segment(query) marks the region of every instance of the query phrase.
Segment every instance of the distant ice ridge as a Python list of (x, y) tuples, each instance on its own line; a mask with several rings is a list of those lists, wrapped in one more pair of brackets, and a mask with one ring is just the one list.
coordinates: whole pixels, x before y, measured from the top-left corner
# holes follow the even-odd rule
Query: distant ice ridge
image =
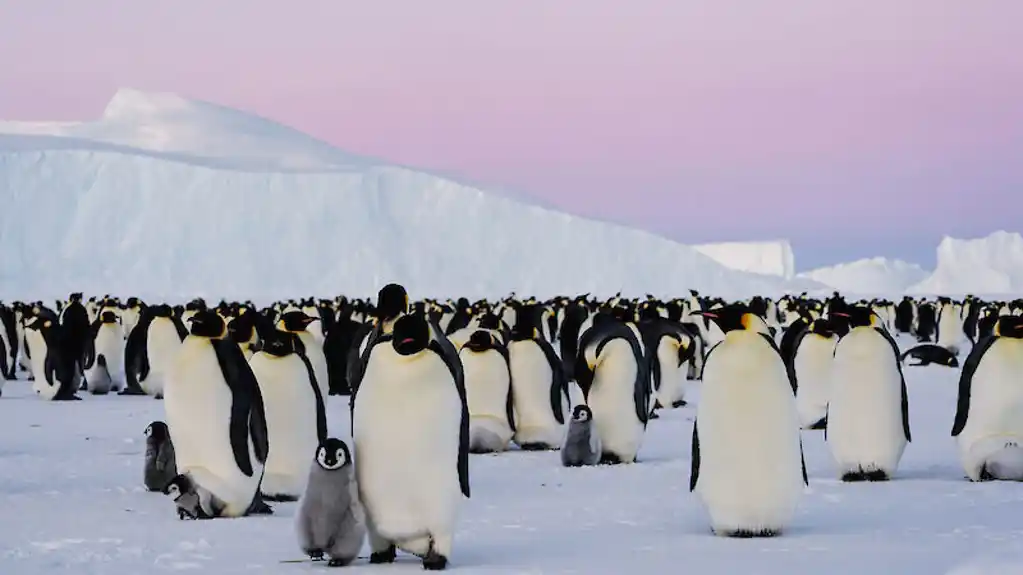
[(917, 265), (899, 260), (891, 260), (880, 257), (876, 257), (817, 269), (799, 274), (799, 277), (819, 282), (842, 292), (877, 295), (903, 294), (906, 289), (928, 277), (929, 272)]
[(945, 294), (954, 295), (977, 294), (1023, 294), (1023, 239), (1018, 232), (997, 231), (984, 238), (970, 239), (957, 239), (944, 236), (937, 249), (937, 267), (933, 274), (919, 283), (909, 287), (907, 291), (919, 294)]
[[(371, 295), (387, 281), (402, 282), (414, 296), (496, 297), (513, 291), (542, 297), (566, 293), (679, 295), (689, 288), (727, 297), (824, 289), (823, 285), (762, 265), (751, 274), (726, 267), (694, 249), (644, 231), (586, 219), (519, 202), (435, 175), (349, 154), (292, 129), (241, 112), (172, 95), (123, 90), (113, 97), (99, 121), (72, 123), (0, 123), (0, 298), (61, 298), (71, 290), (169, 299), (192, 296), (263, 299), (300, 296)], [(736, 264), (744, 259), (714, 249), (718, 259)]]
[(795, 274), (795, 262), (794, 253), (788, 240), (775, 240), (756, 242), (731, 242), (694, 245), (694, 249), (710, 257), (729, 268), (756, 273), (778, 276), (787, 279), (792, 279)]

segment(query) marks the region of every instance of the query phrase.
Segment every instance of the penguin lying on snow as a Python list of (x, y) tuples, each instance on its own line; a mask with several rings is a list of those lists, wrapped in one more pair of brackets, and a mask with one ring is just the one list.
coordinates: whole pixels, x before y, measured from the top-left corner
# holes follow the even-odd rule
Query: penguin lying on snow
[(568, 467), (591, 466), (599, 463), (602, 452), (600, 436), (594, 426), (592, 412), (588, 406), (582, 404), (575, 406), (565, 442), (561, 449), (561, 459), (563, 466)]
[(305, 553), (315, 560), (322, 559), (325, 554), (331, 557), (327, 565), (332, 567), (348, 565), (355, 559), (362, 546), (366, 533), (365, 516), (360, 500), (349, 448), (342, 440), (335, 438), (325, 438), (318, 446), (308, 478), (308, 483), (300, 500), (296, 520), (296, 528), (300, 546)]
[[(921, 344), (908, 350), (901, 355), (900, 359), (906, 366), (924, 366), (933, 363), (950, 367), (959, 367), (959, 363), (955, 354), (950, 350), (944, 347), (933, 344)], [(909, 356), (920, 361), (917, 363), (905, 363)]]

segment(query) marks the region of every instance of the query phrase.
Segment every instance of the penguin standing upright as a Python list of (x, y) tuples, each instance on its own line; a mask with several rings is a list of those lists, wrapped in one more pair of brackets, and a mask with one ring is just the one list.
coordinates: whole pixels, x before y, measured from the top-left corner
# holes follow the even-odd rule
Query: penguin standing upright
[(824, 429), (827, 425), (827, 413), (831, 384), (830, 380), (835, 348), (838, 337), (827, 318), (819, 318), (812, 321), (799, 335), (793, 344), (793, 356), (789, 363), (790, 377), (796, 384), (797, 405), (803, 429)]
[(578, 358), (574, 370), (578, 384), (593, 415), (594, 424), (602, 445), (601, 462), (611, 464), (634, 462), (641, 446), (651, 409), (651, 384), (643, 348), (636, 333), (629, 325), (611, 317), (596, 323), (581, 336)]
[(574, 407), (565, 442), (560, 451), (562, 466), (569, 467), (591, 466), (599, 463), (602, 455), (600, 436), (594, 426), (592, 412), (588, 406), (581, 404)]
[(570, 406), (570, 399), (561, 361), (556, 355), (551, 344), (541, 337), (539, 323), (541, 316), (539, 307), (523, 306), (517, 313), (508, 348), (515, 417), (515, 428), (514, 441), (522, 450), (549, 450), (558, 449), (564, 441), (565, 433), (566, 413)]
[(329, 395), (328, 368), (325, 353), (324, 355), (322, 340), (312, 331), (308, 329), (315, 322), (319, 322), (318, 318), (310, 316), (303, 311), (292, 311), (283, 314), (277, 323), (277, 329), (294, 334), (300, 339), (304, 350), (303, 354), (312, 366), (321, 395), (324, 399)]
[(832, 312), (829, 317), (842, 335), (835, 348), (832, 372), (832, 387), (827, 416), (826, 440), (843, 481), (884, 481), (890, 479), (897, 469), (907, 443), (911, 440), (908, 407), (908, 395), (902, 371), (898, 347), (893, 338), (880, 323), (880, 318), (867, 306), (850, 306)]
[(170, 368), (188, 332), (183, 322), (169, 305), (152, 305), (143, 310), (137, 323), (128, 336), (124, 354), (124, 366), (126, 386), (121, 395), (135, 395), (146, 394), (162, 399), (166, 374)]
[(100, 312), (91, 327), (90, 340), (86, 348), (84, 364), (85, 378), (89, 391), (93, 394), (103, 394), (120, 389), (122, 379), (120, 374), (123, 363), (124, 337), (118, 316), (114, 311), (108, 309)]
[(80, 366), (73, 354), (73, 348), (68, 345), (69, 341), (61, 325), (49, 315), (35, 317), (33, 322), (26, 326), (26, 339), (34, 350), (31, 360), (33, 372), (36, 376), (33, 382), (33, 388), (38, 396), (46, 400), (61, 401), (82, 399), (74, 393), (80, 388), (82, 377), (78, 370)]
[(701, 313), (719, 327), (725, 338), (708, 353), (705, 363), (702, 389), (693, 428), (690, 489), (698, 494), (708, 509), (712, 530), (719, 535), (741, 537), (773, 536), (780, 533), (790, 522), (807, 481), (800, 436), (800, 426), (793, 385), (787, 373), (785, 364), (765, 322), (740, 303)]
[(257, 496), (268, 451), (267, 424), (258, 382), (237, 344), (226, 339), (226, 324), (214, 311), (202, 310), (190, 316), (190, 333), (181, 344), (167, 371), (164, 403), (167, 424), (174, 447), (178, 471), (215, 496), (216, 514), (236, 518), (250, 513), (267, 513), (271, 509)]
[(296, 529), (300, 546), (305, 553), (315, 560), (322, 559), (324, 555), (329, 556), (328, 566), (334, 567), (348, 565), (355, 559), (363, 545), (366, 533), (364, 510), (359, 499), (357, 483), (349, 447), (342, 440), (335, 438), (325, 438), (316, 450), (312, 466), (308, 473), (308, 484), (304, 490), (296, 516)]
[(939, 301), (936, 325), (936, 332), (937, 345), (947, 348), (953, 355), (958, 356), (961, 349), (970, 344), (965, 332), (962, 306), (943, 296)]
[(19, 344), (16, 313), (14, 309), (0, 303), (0, 380), (12, 380), (16, 379), (17, 360), (19, 352)]
[(444, 570), (450, 556), (461, 497), (469, 497), (469, 416), (461, 364), (451, 343), (420, 315), (404, 315), (395, 322), (391, 333), (380, 335), (366, 351), (366, 364), (362, 379), (353, 386), (353, 422), (357, 480), (362, 501), (366, 512), (372, 563), (392, 563), (395, 559), (396, 547), (420, 557), (427, 570)]
[(960, 377), (956, 413), (951, 435), (956, 439), (962, 465), (968, 477), (973, 481), (1002, 480), (1023, 481), (1023, 317), (1011, 315), (1004, 315), (998, 318), (992, 335), (979, 341), (967, 358)]
[(68, 301), (63, 307), (60, 314), (61, 334), (61, 344), (66, 361), (70, 364), (76, 378), (86, 387), (87, 381), (84, 380), (84, 365), (85, 357), (92, 341), (91, 324), (88, 313), (82, 302), (83, 293), (71, 293)]
[(173, 446), (166, 423), (159, 421), (152, 421), (143, 432), (146, 437), (146, 446), (144, 472), (143, 474), (144, 484), (149, 491), (154, 492), (162, 491), (178, 475)]
[(327, 421), (325, 407), (325, 397), (297, 334), (281, 331), (266, 334), (248, 363), (258, 383), (265, 408), (269, 441), (269, 449), (265, 465), (261, 491), (265, 499), (273, 501), (294, 501), (298, 499), (306, 483), (310, 455), (327, 436)]
[(505, 451), (514, 433), (514, 403), (507, 349), (494, 330), (476, 329), (458, 353), (463, 366), (470, 420), (470, 453), (482, 453)]

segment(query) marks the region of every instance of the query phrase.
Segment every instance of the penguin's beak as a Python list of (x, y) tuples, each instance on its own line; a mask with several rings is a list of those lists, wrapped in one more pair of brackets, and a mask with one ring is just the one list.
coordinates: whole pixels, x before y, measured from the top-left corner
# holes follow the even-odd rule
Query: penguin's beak
[(842, 312), (833, 312), (829, 315), (835, 316), (849, 318), (850, 316), (849, 314)]
[(696, 315), (712, 319), (716, 319), (719, 317), (716, 313), (708, 311), (704, 311), (700, 310), (701, 311), (695, 311), (691, 312), (691, 315)]

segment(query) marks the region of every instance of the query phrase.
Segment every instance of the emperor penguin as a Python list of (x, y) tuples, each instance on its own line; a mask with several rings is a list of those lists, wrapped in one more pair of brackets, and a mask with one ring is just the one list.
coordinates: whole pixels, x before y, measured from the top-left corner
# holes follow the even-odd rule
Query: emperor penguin
[(328, 566), (333, 567), (349, 565), (354, 561), (362, 547), (366, 534), (365, 513), (359, 498), (358, 488), (350, 451), (346, 443), (336, 438), (324, 438), (317, 447), (311, 468), (308, 473), (308, 483), (300, 500), (296, 517), (296, 529), (300, 548), (314, 560), (321, 560), (326, 554), (329, 558)]
[(476, 329), (458, 352), (463, 367), (470, 420), (470, 453), (486, 453), (506, 450), (514, 433), (514, 402), (507, 348), (495, 332), (485, 329)]
[(541, 309), (524, 306), (516, 312), (516, 322), (513, 328), (508, 348), (515, 419), (514, 441), (522, 450), (554, 450), (560, 448), (565, 438), (566, 413), (571, 404), (567, 382), (565, 378), (561, 362), (550, 343), (542, 337), (539, 325)]
[(16, 309), (0, 304), (0, 357), (0, 380), (16, 380), (17, 362), (19, 351), (19, 344)]
[(827, 318), (818, 318), (811, 321), (807, 327), (800, 332), (793, 344), (793, 356), (788, 366), (791, 373), (790, 378), (796, 382), (796, 400), (802, 428), (815, 430), (824, 429), (827, 425), (827, 413), (830, 396), (832, 366), (838, 337)]
[[(916, 346), (902, 353), (900, 358), (904, 365), (913, 367), (934, 364), (956, 368), (960, 365), (957, 357), (952, 351), (944, 347), (934, 344), (924, 343)], [(917, 363), (907, 363), (908, 358), (918, 359)]]
[(581, 404), (574, 407), (565, 442), (560, 451), (562, 466), (569, 467), (591, 466), (599, 463), (602, 455), (602, 450), (600, 436), (594, 426), (592, 412), (588, 406)]
[(653, 398), (656, 406), (666, 408), (677, 408), (686, 405), (685, 398), (687, 379), (687, 363), (691, 361), (695, 354), (694, 336), (680, 323), (665, 318), (649, 318), (640, 322), (638, 326), (643, 338), (647, 364), (649, 367), (653, 391)]
[(276, 331), (268, 334), (258, 345), (249, 365), (258, 384), (266, 415), (269, 445), (261, 488), (264, 499), (272, 501), (296, 501), (305, 487), (309, 463), (309, 456), (327, 436), (327, 420), (325, 408), (325, 396), (317, 382), (315, 373), (301, 341), (295, 333)]
[(201, 310), (189, 317), (190, 333), (181, 344), (167, 371), (164, 404), (166, 420), (174, 447), (178, 471), (215, 496), (218, 516), (237, 517), (253, 513), (267, 513), (271, 510), (258, 496), (269, 447), (266, 416), (258, 382), (236, 343), (226, 339), (226, 325), (222, 318), (212, 310)]
[(33, 350), (32, 361), (32, 370), (36, 376), (33, 382), (33, 389), (41, 399), (56, 401), (81, 400), (75, 393), (80, 388), (82, 377), (78, 369), (79, 365), (73, 355), (73, 350), (67, 345), (69, 341), (62, 326), (49, 316), (37, 316), (26, 328), (26, 340)]
[(121, 389), (121, 367), (123, 363), (124, 337), (119, 318), (115, 312), (109, 309), (99, 312), (96, 320), (92, 323), (91, 328), (90, 340), (87, 346), (84, 363), (85, 377), (89, 391), (93, 394), (103, 394)]
[(121, 395), (136, 395), (147, 394), (159, 399), (163, 397), (166, 374), (171, 367), (188, 331), (169, 305), (164, 304), (150, 306), (144, 309), (137, 323), (128, 336), (124, 354), (124, 366), (126, 386)]
[(379, 291), (372, 321), (363, 325), (353, 336), (351, 348), (349, 352), (347, 366), (347, 377), (353, 396), (356, 392), (355, 385), (361, 380), (367, 359), (368, 350), (375, 345), (375, 340), (382, 336), (390, 334), (396, 321), (408, 313), (409, 300), (405, 287), (394, 283), (383, 286)]
[(164, 487), (163, 493), (171, 497), (176, 505), (179, 519), (205, 520), (219, 517), (224, 513), (225, 503), (209, 490), (196, 483), (189, 474), (178, 474)]
[(643, 348), (636, 332), (627, 324), (610, 317), (603, 321), (595, 322), (581, 337), (574, 373), (586, 403), (593, 415), (594, 425), (602, 446), (601, 464), (634, 463), (642, 442), (651, 411), (651, 384)]
[(936, 325), (936, 344), (949, 350), (953, 355), (958, 356), (961, 349), (970, 344), (964, 328), (963, 306), (946, 297), (941, 297), (939, 303)]
[(328, 368), (326, 357), (323, 350), (322, 339), (318, 338), (314, 333), (308, 330), (309, 326), (320, 320), (301, 311), (292, 311), (283, 314), (277, 323), (277, 329), (294, 334), (300, 339), (304, 349), (304, 353), (312, 366), (322, 397), (326, 398), (329, 394)]
[(712, 530), (719, 535), (735, 537), (767, 537), (780, 534), (790, 523), (807, 482), (800, 435), (800, 425), (793, 382), (789, 379), (785, 364), (765, 322), (741, 303), (699, 313), (713, 321), (724, 334), (723, 339), (709, 351), (705, 361), (702, 390), (693, 427), (690, 490), (696, 492), (708, 510)]
[(991, 336), (980, 340), (966, 359), (959, 382), (957, 407), (951, 435), (956, 439), (962, 466), (971, 481), (1002, 480), (1023, 481), (1023, 317), (1012, 315), (1001, 315), (998, 319)]
[(361, 500), (366, 512), (372, 563), (392, 563), (397, 548), (421, 557), (424, 569), (443, 570), (450, 557), (461, 497), (469, 497), (469, 414), (461, 362), (451, 343), (421, 315), (404, 315), (394, 322), (392, 331), (377, 338), (368, 350), (365, 369), (352, 394), (356, 472)]
[(890, 333), (881, 325), (879, 317), (869, 307), (856, 305), (832, 311), (830, 318), (842, 335), (835, 347), (831, 381), (832, 386), (827, 415), (826, 439), (842, 481), (885, 481), (891, 478), (897, 469), (907, 443), (911, 441), (907, 391), (902, 371), (898, 347)]
[(149, 491), (154, 492), (163, 491), (178, 474), (175, 459), (173, 444), (170, 437), (167, 425), (162, 421), (154, 421), (148, 425), (144, 431), (146, 442), (145, 462), (143, 476), (144, 484)]

